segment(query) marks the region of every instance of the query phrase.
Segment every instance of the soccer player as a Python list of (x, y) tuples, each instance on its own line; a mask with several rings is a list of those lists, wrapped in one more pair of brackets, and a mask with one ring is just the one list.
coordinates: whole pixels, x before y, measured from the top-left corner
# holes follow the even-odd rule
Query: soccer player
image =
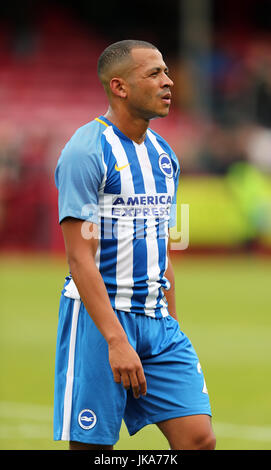
[(211, 424), (211, 412), (208, 394), (199, 360), (189, 339), (180, 329), (177, 319), (174, 288), (174, 274), (168, 254), (169, 228), (176, 223), (175, 208), (179, 169), (178, 160), (167, 142), (148, 127), (151, 118), (167, 116), (170, 106), (172, 81), (169, 77), (168, 69), (159, 50), (150, 43), (134, 40), (125, 40), (113, 44), (104, 50), (98, 61), (98, 75), (105, 89), (110, 104), (106, 113), (78, 129), (64, 148), (57, 165), (55, 177), (59, 195), (59, 220), (62, 228), (70, 271), (63, 288), (60, 302), (56, 357), (54, 431), (54, 440), (68, 440), (70, 449), (112, 449), (118, 438), (123, 418), (131, 436), (147, 424), (155, 423), (166, 437), (172, 449), (214, 449), (215, 439)]

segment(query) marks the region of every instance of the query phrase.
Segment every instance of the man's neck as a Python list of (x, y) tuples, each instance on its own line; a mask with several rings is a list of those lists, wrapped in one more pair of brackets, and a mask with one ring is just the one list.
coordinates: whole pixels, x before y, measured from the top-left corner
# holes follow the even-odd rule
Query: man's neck
[(141, 144), (145, 139), (147, 129), (149, 124), (149, 120), (145, 120), (141, 118), (134, 118), (127, 113), (121, 113), (115, 112), (110, 106), (104, 116), (111, 122), (125, 135), (132, 140), (138, 144)]

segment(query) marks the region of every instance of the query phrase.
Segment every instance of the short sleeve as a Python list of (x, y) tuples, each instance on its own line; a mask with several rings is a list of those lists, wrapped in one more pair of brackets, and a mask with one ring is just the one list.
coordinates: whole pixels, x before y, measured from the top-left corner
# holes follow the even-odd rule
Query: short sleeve
[(174, 195), (173, 200), (170, 211), (169, 225), (169, 229), (175, 226), (177, 222), (177, 193), (179, 181), (180, 171), (180, 167), (179, 162), (175, 154), (173, 153), (172, 157), (174, 170), (174, 176), (173, 174), (175, 188), (174, 191)]
[(102, 161), (102, 150), (99, 141), (97, 143), (97, 137), (84, 129), (83, 131), (75, 133), (74, 135), (64, 148), (58, 162), (55, 173), (55, 180), (58, 191), (59, 222), (63, 221), (66, 217), (71, 217), (92, 222), (98, 224), (98, 218), (99, 188), (103, 179), (104, 173), (104, 169)]

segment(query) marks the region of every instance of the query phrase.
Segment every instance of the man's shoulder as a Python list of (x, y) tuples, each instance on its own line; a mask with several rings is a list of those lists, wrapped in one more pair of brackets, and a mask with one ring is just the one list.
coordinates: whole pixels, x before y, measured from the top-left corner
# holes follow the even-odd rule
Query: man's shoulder
[(84, 148), (95, 147), (99, 147), (101, 144), (101, 136), (106, 129), (95, 119), (78, 128), (72, 136), (68, 143)]
[(61, 154), (61, 159), (74, 159), (74, 158), (78, 161), (79, 157), (83, 158), (87, 158), (95, 156), (100, 156), (102, 152), (101, 137), (105, 129), (105, 127), (95, 119), (79, 127), (74, 133), (68, 141), (64, 147)]
[(95, 119), (83, 125), (77, 129), (62, 150), (56, 166), (55, 175), (57, 187), (59, 186), (59, 180), (61, 173), (68, 180), (72, 174), (76, 178), (80, 178), (84, 175), (87, 175), (96, 178), (96, 177), (101, 181), (104, 175), (104, 167), (102, 157), (101, 135), (103, 131), (100, 124)]

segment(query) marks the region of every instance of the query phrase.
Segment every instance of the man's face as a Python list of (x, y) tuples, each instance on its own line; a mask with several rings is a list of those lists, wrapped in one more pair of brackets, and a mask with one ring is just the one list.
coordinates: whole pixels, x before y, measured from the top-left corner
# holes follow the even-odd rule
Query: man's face
[(171, 102), (171, 95), (170, 88), (174, 85), (168, 74), (168, 69), (160, 52), (155, 49), (146, 49), (136, 48), (131, 51), (132, 61), (131, 67), (128, 72), (126, 79), (127, 93), (127, 106), (134, 117), (140, 117), (146, 119), (151, 119), (155, 117), (164, 117), (168, 114)]

